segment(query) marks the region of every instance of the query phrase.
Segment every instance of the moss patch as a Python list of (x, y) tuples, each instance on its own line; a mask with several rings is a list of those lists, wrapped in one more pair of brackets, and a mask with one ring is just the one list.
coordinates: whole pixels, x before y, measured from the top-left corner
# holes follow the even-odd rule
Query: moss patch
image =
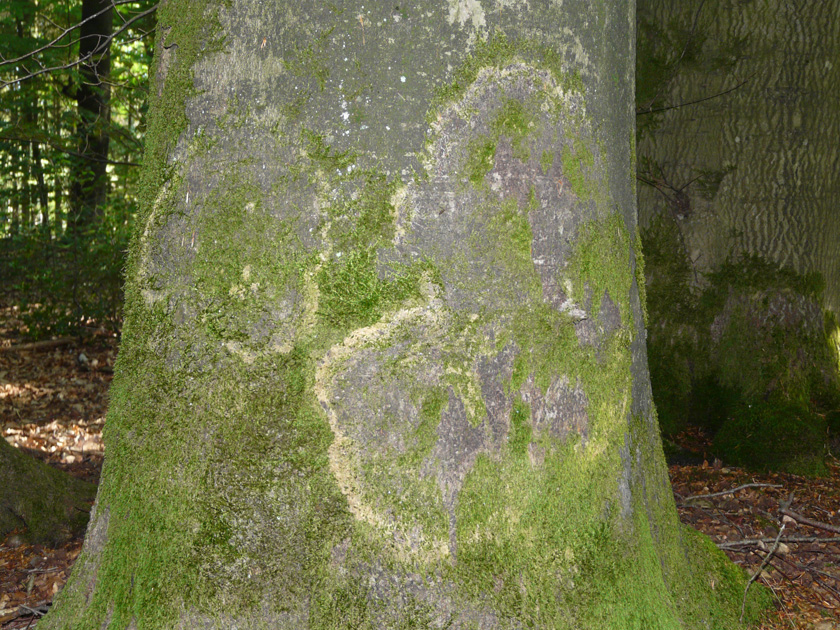
[[(728, 262), (706, 277), (707, 287), (698, 290), (675, 221), (660, 218), (642, 235), (647, 264), (648, 306), (650, 311), (649, 350), (651, 378), (663, 433), (673, 434), (692, 422), (716, 434), (715, 451), (725, 461), (753, 468), (816, 473), (822, 472), (825, 447), (825, 426), (821, 418), (837, 407), (840, 385), (834, 354), (825, 332), (821, 303), (822, 279), (816, 274), (803, 275), (750, 255)], [(801, 435), (798, 450), (786, 436)], [(746, 434), (753, 436), (747, 445)]]
[(561, 158), (564, 173), (568, 179), (575, 194), (580, 198), (585, 200), (590, 197), (590, 190), (586, 182), (587, 181), (586, 174), (594, 167), (594, 158), (591, 152), (586, 145), (578, 141), (573, 147), (565, 146), (562, 153)]

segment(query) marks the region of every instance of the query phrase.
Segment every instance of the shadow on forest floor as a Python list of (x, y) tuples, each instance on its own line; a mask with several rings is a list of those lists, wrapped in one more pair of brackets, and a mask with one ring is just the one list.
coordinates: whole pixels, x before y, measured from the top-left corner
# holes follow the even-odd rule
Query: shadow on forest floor
[[(772, 550), (784, 521), (783, 536), (757, 578), (775, 594), (776, 610), (768, 612), (761, 630), (799, 629), (816, 630), (840, 630), (840, 461), (830, 460), (830, 477), (815, 480), (786, 474), (754, 474), (716, 462), (690, 466), (671, 466), (669, 470), (681, 520), (709, 535), (737, 563), (754, 575)], [(44, 348), (9, 350), (23, 342), (14, 334), (20, 323), (13, 307), (1, 307), (0, 312), (0, 428), (8, 442), (69, 473), (96, 482), (103, 459), (101, 435), (107, 403), (107, 392), (116, 355), (116, 339), (103, 334), (82, 345), (72, 342)], [(58, 549), (27, 545), (19, 534), (13, 533), (0, 543), (0, 630), (33, 628), (63, 585), (81, 548), (82, 539), (74, 539)], [(707, 443), (700, 433), (685, 433), (679, 440), (681, 446), (702, 454)]]

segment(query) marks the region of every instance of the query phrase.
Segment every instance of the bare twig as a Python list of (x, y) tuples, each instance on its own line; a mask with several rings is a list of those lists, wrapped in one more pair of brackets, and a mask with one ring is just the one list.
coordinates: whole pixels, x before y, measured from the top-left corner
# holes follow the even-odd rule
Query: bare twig
[(771, 584), (765, 585), (769, 588), (778, 604), (778, 606), (785, 614), (788, 622), (793, 630), (796, 630), (796, 626), (786, 606), (783, 605), (783, 601), (776, 591), (776, 588)]
[(702, 0), (695, 13), (691, 28), (687, 39), (679, 56), (673, 66), (673, 71), (670, 78), (666, 81), (662, 82), (653, 98), (649, 102), (647, 107), (648, 111), (644, 113), (650, 113), (650, 109), (652, 105), (660, 95), (664, 86), (668, 85), (676, 76), (680, 65), (694, 37), (699, 19), (700, 13), (706, 1)]
[[(156, 11), (157, 5), (134, 15), (116, 30), (101, 41), (92, 52), (66, 64), (43, 67), (38, 70), (10, 80), (0, 80), (0, 89), (19, 84), (40, 75), (57, 71), (70, 69), (85, 63), (95, 56), (105, 52), (113, 39), (124, 32), (136, 21)], [(58, 37), (48, 44), (15, 59), (7, 60), (0, 59), (0, 67), (33, 58), (37, 54), (52, 47), (57, 48), (65, 45), (56, 43), (68, 33), (81, 26), (84, 22), (100, 15), (105, 11), (110, 10), (110, 6), (105, 9), (68, 28)], [(111, 3), (115, 6), (128, 3), (137, 0), (124, 0), (119, 2)]]
[(756, 580), (767, 565), (778, 548), (781, 538), (787, 524), (783, 522), (776, 538), (773, 546), (766, 556), (758, 569), (750, 578), (745, 588), (740, 615), (739, 622), (743, 622), (748, 591), (752, 583)]
[(40, 617), (44, 616), (48, 610), (48, 606), (43, 604), (32, 608), (23, 604), (19, 607), (27, 611), (31, 614)]
[[(717, 547), (723, 550), (730, 549), (735, 549), (746, 546), (760, 546), (760, 545), (774, 542), (776, 538), (760, 538), (756, 539), (746, 539), (738, 541), (733, 541), (716, 543)], [(781, 539), (782, 543), (840, 543), (840, 537), (830, 537), (830, 538), (814, 536), (809, 537), (801, 536), (788, 536)]]
[(0, 136), (0, 141), (4, 141), (26, 143), (37, 143), (46, 145), (55, 150), (75, 157), (83, 158), (88, 161), (103, 163), (116, 166), (121, 166), (140, 167), (140, 163), (128, 161), (117, 161), (105, 159), (94, 156), (84, 155), (78, 152), (62, 146), (48, 138), (40, 137), (28, 137)]
[(818, 576), (810, 571), (806, 568), (802, 567), (799, 563), (795, 563), (783, 557), (777, 556), (780, 561), (793, 568), (803, 572), (807, 571), (811, 574), (811, 578), (825, 590), (840, 604), (840, 593), (834, 588), (820, 580)]
[(738, 84), (731, 88), (713, 95), (692, 101), (677, 104), (638, 112), (635, 114), (638, 116), (661, 112), (697, 104), (725, 95), (738, 89), (748, 82), (755, 75), (752, 75), (746, 79), (745, 79)]
[(840, 582), (840, 576), (830, 574), (817, 568), (813, 566), (803, 564), (798, 562), (794, 562), (789, 560), (788, 563), (793, 564), (802, 570), (811, 573), (825, 577), (835, 581)]
[[(89, 21), (94, 19), (109, 11), (114, 7), (121, 5), (134, 3), (137, 0), (123, 0), (111, 2), (111, 4), (81, 21), (73, 25), (62, 30), (61, 34), (43, 46), (18, 57), (11, 59), (4, 59), (0, 56), (0, 65), (15, 64), (31, 58), (40, 53), (53, 48), (66, 36)], [(157, 4), (152, 9), (145, 11), (140, 15), (145, 15), (157, 9)]]
[(0, 347), (0, 352), (10, 352), (34, 350), (42, 350), (64, 345), (68, 345), (74, 343), (77, 339), (74, 337), (63, 337), (61, 338), (25, 343), (12, 346)]
[(714, 493), (702, 495), (693, 495), (685, 498), (684, 501), (690, 501), (695, 499), (708, 498), (733, 494), (738, 491), (743, 489), (761, 487), (765, 487), (778, 488), (783, 486), (779, 484), (753, 483), (749, 484), (744, 484), (730, 490)]
[(834, 533), (840, 534), (840, 527), (811, 519), (795, 512), (784, 506), (780, 511), (780, 513), (793, 519), (800, 523), (813, 527)]

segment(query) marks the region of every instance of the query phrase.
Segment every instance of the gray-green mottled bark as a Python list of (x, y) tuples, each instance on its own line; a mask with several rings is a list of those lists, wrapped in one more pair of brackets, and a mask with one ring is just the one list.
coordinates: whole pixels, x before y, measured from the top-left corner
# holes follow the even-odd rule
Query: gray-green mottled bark
[[(804, 273), (819, 271), (826, 281), (826, 307), (840, 312), (840, 215), (837, 210), (840, 185), (836, 140), (840, 131), (840, 31), (835, 27), (840, 19), (839, 3), (721, 0), (674, 2), (667, 0), (639, 0), (640, 36), (672, 42), (670, 61), (681, 59), (679, 65), (647, 66), (644, 77), (659, 85), (640, 108), (686, 104), (740, 87), (718, 97), (655, 114), (660, 119), (657, 130), (640, 138), (639, 157), (649, 157), (655, 166), (646, 172), (672, 200), (649, 186), (639, 186), (639, 219), (644, 226), (655, 214), (665, 211), (678, 215), (690, 255), (699, 271), (714, 269), (728, 257), (751, 252)], [(685, 199), (677, 199), (673, 189), (682, 189)], [(647, 121), (649, 114), (641, 113), (640, 124)]]
[(106, 429), (107, 457), (92, 525), (71, 581), (43, 625), (47, 628), (632, 628), (735, 627), (743, 576), (707, 540), (678, 525), (651, 404), (639, 289), (633, 179), (633, 2), (438, 0), (410, 4), (236, 1), (222, 7), (172, 0), (161, 7), (154, 113), (148, 137), (145, 202), (132, 252), (124, 334)]

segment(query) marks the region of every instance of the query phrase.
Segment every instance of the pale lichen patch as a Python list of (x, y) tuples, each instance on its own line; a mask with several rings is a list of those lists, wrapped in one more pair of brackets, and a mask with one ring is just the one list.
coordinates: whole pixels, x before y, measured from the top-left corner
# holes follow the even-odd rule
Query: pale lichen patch
[(449, 8), (448, 19), (449, 23), (453, 25), (457, 22), (462, 29), (469, 23), (473, 30), (479, 32), (483, 32), (486, 28), (486, 22), (485, 13), (480, 0), (448, 0)]
[(407, 203), (408, 193), (408, 188), (405, 186), (400, 186), (393, 194), (390, 201), (394, 211), (394, 223), (395, 229), (393, 238), (393, 242), (398, 245), (402, 240), (406, 233), (406, 222), (410, 222), (410, 208)]
[(233, 354), (239, 357), (242, 361), (248, 365), (252, 365), (260, 355), (260, 353), (252, 351), (246, 348), (240, 343), (236, 341), (230, 340), (225, 342), (225, 347)]
[(336, 378), (345, 364), (366, 349), (391, 344), (392, 337), (398, 336), (405, 325), (426, 327), (431, 330), (441, 330), (446, 324), (441, 301), (433, 297), (428, 305), (399, 309), (375, 324), (354, 330), (327, 351), (316, 369), (313, 391), (326, 416), (334, 436), (333, 441), (328, 450), (329, 467), (342, 493), (347, 499), (350, 511), (356, 518), (392, 540), (397, 555), (404, 560), (411, 558), (435, 562), (449, 556), (449, 540), (445, 538), (433, 538), (415, 526), (409, 531), (401, 531), (400, 523), (378, 506), (367, 500), (365, 494), (365, 483), (359, 444), (345, 433), (336, 409), (338, 397)]

